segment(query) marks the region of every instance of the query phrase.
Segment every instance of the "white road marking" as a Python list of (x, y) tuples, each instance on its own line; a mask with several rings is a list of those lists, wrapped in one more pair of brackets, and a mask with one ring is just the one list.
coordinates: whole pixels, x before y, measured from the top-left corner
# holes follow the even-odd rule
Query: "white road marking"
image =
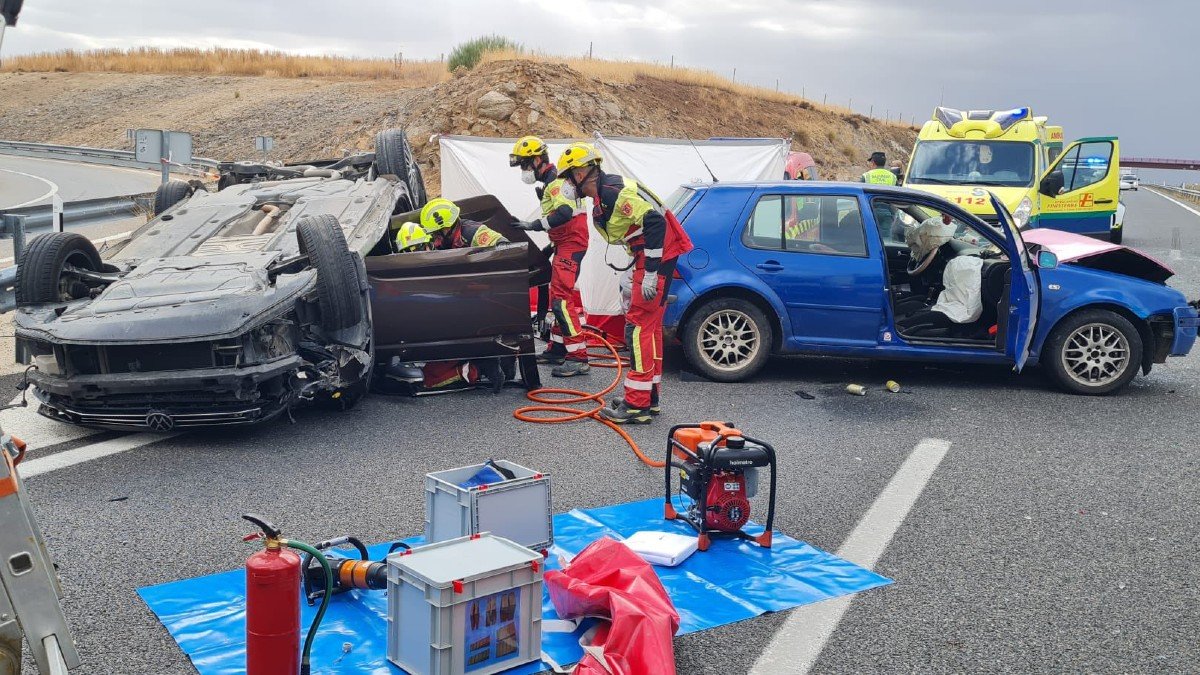
[(173, 435), (139, 433), (124, 436), (38, 458), (28, 459), (20, 464), (19, 471), (23, 478), (28, 478), (96, 459), (120, 453), (173, 437)]
[[(858, 522), (837, 553), (840, 557), (872, 570), (951, 446), (950, 442), (938, 439), (924, 439), (918, 444), (868, 510)], [(855, 596), (852, 594), (795, 609), (777, 632), (750, 672), (754, 675), (785, 673), (805, 674), (811, 669)]]
[(37, 180), (49, 186), (50, 190), (44, 194), (34, 199), (15, 205), (4, 207), (7, 209), (13, 209), (31, 205), (49, 198), (58, 193), (59, 187), (56, 183), (45, 178), (31, 174), (11, 169), (6, 169), (0, 168), (1, 171), (18, 175)]
[[(93, 245), (101, 245), (116, 240), (122, 239), (127, 237), (134, 231), (130, 230), (99, 239), (92, 240)], [(8, 258), (0, 259), (0, 265), (6, 264), (14, 262), (15, 258)]]
[(1160, 196), (1188, 211), (1197, 216), (1200, 216), (1200, 211), (1164, 193), (1157, 190), (1151, 189), (1150, 192)]
[[(29, 406), (21, 408), (14, 408), (0, 412), (0, 426), (8, 433), (15, 435), (26, 443), (30, 452), (36, 455), (38, 449), (74, 440), (98, 433), (97, 430), (71, 425), (46, 418), (36, 412), (39, 402), (30, 392), (28, 398)], [(21, 398), (19, 394), (9, 404), (19, 403)]]

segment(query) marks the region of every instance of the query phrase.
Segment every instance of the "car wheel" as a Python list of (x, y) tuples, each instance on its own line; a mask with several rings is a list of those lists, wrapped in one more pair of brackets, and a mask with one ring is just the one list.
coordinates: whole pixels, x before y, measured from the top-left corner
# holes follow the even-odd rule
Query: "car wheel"
[(1111, 243), (1116, 244), (1120, 244), (1122, 243), (1124, 227), (1122, 223), (1122, 227), (1114, 229), (1110, 229), (1109, 235), (1109, 239)]
[(88, 296), (89, 287), (83, 282), (63, 274), (66, 265), (96, 272), (102, 269), (102, 263), (98, 252), (90, 240), (80, 234), (71, 232), (52, 232), (37, 237), (24, 249), (17, 271), (15, 294), (18, 306), (67, 301)]
[(155, 192), (153, 202), (153, 215), (157, 216), (178, 203), (187, 199), (194, 193), (194, 188), (186, 181), (171, 180), (166, 183), (159, 185)]
[(308, 257), (318, 273), (317, 285), (318, 305), (321, 315), (321, 328), (331, 331), (355, 326), (363, 317), (359, 291), (358, 269), (336, 217), (328, 214), (301, 216), (296, 226), (300, 252)]
[(1115, 312), (1097, 309), (1079, 312), (1068, 317), (1053, 329), (1044, 346), (1041, 360), (1061, 387), (1068, 392), (1087, 395), (1103, 395), (1112, 393), (1126, 386), (1135, 376), (1142, 362), (1143, 346), (1140, 334), (1130, 321)]
[(723, 382), (741, 381), (753, 376), (766, 364), (773, 344), (773, 326), (764, 312), (756, 304), (740, 298), (719, 298), (703, 304), (687, 321), (682, 338), (686, 356), (690, 364), (708, 378)]
[(376, 173), (380, 175), (395, 175), (408, 187), (409, 203), (405, 209), (401, 204), (396, 205), (400, 212), (421, 209), (427, 201), (427, 194), (420, 168), (416, 161), (405, 132), (399, 128), (379, 132), (375, 138), (375, 161)]

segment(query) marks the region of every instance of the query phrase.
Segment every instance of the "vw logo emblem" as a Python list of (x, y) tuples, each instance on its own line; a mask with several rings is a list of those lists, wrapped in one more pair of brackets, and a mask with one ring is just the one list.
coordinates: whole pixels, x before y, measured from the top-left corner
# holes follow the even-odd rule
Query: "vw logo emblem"
[(175, 425), (173, 418), (166, 413), (154, 411), (146, 415), (146, 424), (148, 428), (154, 431), (163, 432), (169, 431), (173, 429)]
[(974, 196), (981, 197), (986, 195), (986, 191), (981, 188), (975, 188), (971, 191)]

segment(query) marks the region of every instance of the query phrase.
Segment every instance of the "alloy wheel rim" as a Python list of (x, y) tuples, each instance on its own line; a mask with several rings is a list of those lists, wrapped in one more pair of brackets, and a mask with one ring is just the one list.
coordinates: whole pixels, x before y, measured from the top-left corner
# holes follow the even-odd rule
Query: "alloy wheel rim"
[(1122, 332), (1109, 325), (1100, 323), (1090, 323), (1078, 328), (1068, 336), (1061, 353), (1061, 361), (1067, 374), (1076, 382), (1088, 387), (1096, 387), (1105, 385), (1121, 377), (1129, 366), (1129, 348), (1128, 341)]
[(743, 367), (755, 357), (761, 347), (761, 338), (758, 328), (748, 315), (737, 310), (725, 309), (710, 315), (701, 326), (698, 335), (700, 353), (710, 367), (722, 371), (735, 371)]

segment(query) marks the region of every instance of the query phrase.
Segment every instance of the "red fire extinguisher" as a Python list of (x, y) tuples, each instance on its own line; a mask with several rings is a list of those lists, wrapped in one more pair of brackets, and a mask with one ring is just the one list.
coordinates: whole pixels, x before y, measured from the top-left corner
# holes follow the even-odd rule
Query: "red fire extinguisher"
[[(265, 548), (250, 556), (246, 563), (246, 675), (307, 675), (311, 668), (309, 659), (313, 638), (326, 610), (334, 585), (328, 561), (322, 553), (306, 543), (283, 538), (278, 527), (257, 514), (247, 514), (242, 517), (260, 528), (262, 532), (249, 535), (244, 540), (264, 539)], [(300, 608), (301, 560), (298, 554), (288, 549), (297, 549), (310, 554), (322, 564), (326, 579), (326, 592), (300, 652)]]

